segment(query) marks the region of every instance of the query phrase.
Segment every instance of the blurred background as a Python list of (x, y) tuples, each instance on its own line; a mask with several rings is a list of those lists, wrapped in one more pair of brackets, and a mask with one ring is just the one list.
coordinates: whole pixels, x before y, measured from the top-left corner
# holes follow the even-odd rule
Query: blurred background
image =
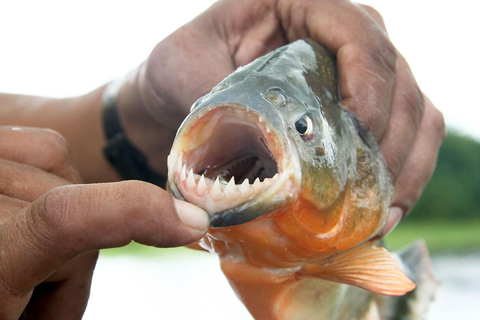
[[(432, 0), (376, 1), (361, 1), (373, 6), (382, 14), (393, 42), (408, 61), (421, 88), (444, 114), (448, 129), (448, 135), (441, 149), (436, 172), (415, 209), (387, 239), (392, 248), (399, 248), (417, 239), (425, 239), (433, 256), (433, 267), (441, 285), (427, 319), (480, 319), (480, 170), (480, 102), (476, 95), (479, 85), (480, 61), (478, 3), (470, 0), (446, 1)], [(65, 97), (83, 94), (131, 70), (144, 60), (159, 41), (212, 4), (212, 0), (138, 1), (70, 1), (50, 0), (44, 1), (0, 0), (0, 91), (58, 97)], [(91, 299), (84, 319), (185, 319), (191, 317), (198, 319), (251, 319), (228, 285), (220, 271), (216, 257), (183, 249), (153, 249), (132, 244), (125, 248), (108, 250), (101, 253), (94, 279)]]

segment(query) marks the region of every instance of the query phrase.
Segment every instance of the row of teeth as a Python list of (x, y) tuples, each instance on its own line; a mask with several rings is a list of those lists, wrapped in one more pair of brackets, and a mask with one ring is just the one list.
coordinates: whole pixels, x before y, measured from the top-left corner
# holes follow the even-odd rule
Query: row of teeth
[(278, 179), (278, 172), (273, 178), (267, 178), (262, 182), (257, 178), (252, 185), (250, 184), (248, 179), (245, 179), (242, 184), (237, 185), (233, 176), (228, 183), (222, 182), (218, 176), (214, 182), (211, 179), (207, 178), (202, 174), (201, 176), (194, 173), (192, 168), (188, 172), (185, 164), (180, 172), (180, 182), (185, 183), (186, 187), (191, 190), (196, 189), (196, 193), (200, 196), (204, 196), (209, 194), (214, 201), (220, 201), (225, 199), (229, 201), (237, 200), (240, 197), (245, 199), (249, 198), (263, 190), (266, 186), (277, 179)]

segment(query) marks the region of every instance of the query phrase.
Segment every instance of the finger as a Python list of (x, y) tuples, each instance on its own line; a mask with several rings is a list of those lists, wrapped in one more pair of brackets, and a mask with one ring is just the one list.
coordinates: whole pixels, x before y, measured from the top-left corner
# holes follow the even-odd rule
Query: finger
[[(126, 181), (117, 183), (89, 185), (73, 185), (55, 188), (34, 202), (20, 214), (14, 217), (1, 227), (0, 234), (0, 254), (2, 258), (0, 269), (0, 300), (6, 306), (10, 304), (18, 306), (18, 297), (22, 298), (37, 285), (49, 277), (51, 273), (83, 252), (126, 245), (133, 240), (143, 244), (161, 247), (181, 246), (199, 240), (204, 234), (209, 224), (209, 218), (206, 212), (190, 204), (173, 199), (167, 192), (153, 185), (137, 181)], [(6, 312), (14, 313), (10, 307)]]
[(80, 255), (71, 261), (58, 272), (51, 276), (43, 283), (36, 287), (28, 304), (23, 314), (28, 319), (81, 319), (86, 308), (90, 292), (91, 282), (95, 265), (98, 255), (98, 251)]
[(58, 133), (49, 129), (22, 127), (0, 126), (0, 158), (20, 163), (34, 167), (58, 176), (73, 183), (77, 183), (81, 182), (79, 174), (73, 165), (68, 145), (65, 139)]
[[(216, 16), (211, 19), (217, 24), (218, 33), (222, 40), (228, 46), (228, 54), (231, 58), (234, 68), (247, 64), (255, 59), (272, 51), (288, 42), (283, 32), (279, 32), (281, 27), (276, 14), (275, 2), (271, 1), (245, 0), (243, 1), (221, 1), (217, 2), (211, 7), (215, 9), (210, 11)], [(211, 36), (211, 29), (204, 34)], [(231, 12), (229, 16), (224, 13)]]
[(288, 39), (292, 41), (301, 38), (309, 37), (325, 45), (337, 58), (341, 98), (343, 106), (357, 114), (368, 125), (378, 142), (382, 136), (387, 125), (396, 73), (396, 66), (397, 52), (385, 32), (362, 7), (353, 4), (349, 1), (325, 1), (317, 2), (313, 5), (308, 1), (300, 2), (292, 0), (279, 1), (280, 18), (286, 30)]
[[(395, 180), (403, 165), (405, 159), (409, 152), (414, 140), (424, 109), (424, 105), (423, 96), (404, 57), (398, 54), (397, 63), (397, 73), (393, 93), (393, 99), (389, 119), (385, 133), (380, 142), (380, 144), (393, 180)], [(379, 27), (386, 31), (386, 27), (383, 19), (379, 12), (367, 5), (360, 5), (377, 23)], [(391, 216), (399, 216), (392, 212)]]
[(55, 175), (31, 166), (6, 160), (0, 159), (0, 194), (2, 194), (9, 197), (31, 202), (49, 190), (61, 185), (69, 184), (69, 182)]
[(424, 100), (423, 95), (416, 82), (405, 59), (400, 55), (398, 61), (397, 74), (389, 121), (385, 132), (379, 144), (385, 157), (388, 168), (394, 182), (398, 175), (413, 144), (424, 110)]
[(381, 28), (385, 31), (387, 31), (385, 23), (383, 18), (379, 12), (371, 6), (367, 5), (360, 4), (360, 7), (367, 12), (370, 16), (378, 25)]
[(411, 151), (394, 185), (395, 191), (391, 207), (391, 211), (395, 212), (388, 221), (384, 229), (384, 235), (388, 234), (398, 222), (409, 213), (417, 201), (434, 172), (439, 149), (445, 136), (445, 126), (442, 114), (433, 105), (429, 99), (425, 96), (425, 112), (423, 117), (414, 143)]
[(29, 204), (29, 202), (14, 198), (13, 198), (0, 194), (0, 226), (4, 223), (14, 215), (21, 211), (24, 208)]

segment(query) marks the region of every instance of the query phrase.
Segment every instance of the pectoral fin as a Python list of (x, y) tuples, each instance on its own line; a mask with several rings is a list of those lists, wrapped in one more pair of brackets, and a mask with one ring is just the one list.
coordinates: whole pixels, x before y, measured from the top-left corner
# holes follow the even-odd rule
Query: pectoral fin
[(300, 276), (315, 277), (346, 284), (353, 285), (378, 294), (399, 296), (413, 290), (416, 285), (406, 276), (390, 253), (384, 247), (373, 247), (371, 242), (366, 244), (346, 251), (321, 264), (310, 264), (305, 266), (298, 274)]

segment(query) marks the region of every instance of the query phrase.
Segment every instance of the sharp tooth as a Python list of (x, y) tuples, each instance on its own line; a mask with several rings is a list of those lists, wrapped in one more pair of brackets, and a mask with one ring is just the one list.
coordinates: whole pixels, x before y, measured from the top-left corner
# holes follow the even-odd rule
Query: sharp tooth
[(184, 161), (184, 152), (182, 151), (178, 154), (177, 158), (178, 156), (177, 162), (177, 166), (181, 166), (182, 163), (183, 165)]
[(181, 171), (180, 178), (181, 181), (185, 181), (186, 179), (186, 166), (184, 163), (184, 166), (183, 166)]
[(201, 191), (206, 191), (207, 189), (207, 187), (204, 175), (202, 174), (199, 180), (198, 185), (198, 189), (203, 190)]
[(259, 116), (258, 119), (258, 120), (261, 124), (264, 120), (263, 117)]
[(211, 192), (211, 196), (214, 201), (219, 201), (223, 199), (224, 197), (224, 193), (220, 185), (219, 177), (217, 177), (213, 185)]
[(277, 179), (278, 179), (279, 175), (277, 172), (271, 179), (273, 181)]
[(256, 192), (257, 192), (261, 191), (262, 187), (262, 181), (261, 183), (258, 177), (257, 177), (252, 186), (255, 191)]
[(248, 179), (245, 179), (243, 183), (242, 183), (240, 187), (240, 191), (243, 197), (245, 198), (249, 198), (253, 195), (255, 191), (250, 184)]
[(202, 174), (199, 179), (199, 180), (197, 184), (197, 194), (202, 197), (207, 195), (210, 191), (210, 189), (207, 184), (205, 176)]
[(271, 131), (269, 127), (270, 126), (266, 126), (266, 132), (268, 133), (272, 132)]
[(224, 192), (227, 199), (227, 200), (231, 201), (237, 199), (240, 195), (240, 194), (236, 187), (234, 178), (233, 175), (231, 179), (225, 188)]
[(193, 169), (190, 169), (187, 179), (187, 188), (192, 189), (195, 187), (196, 187), (195, 177), (194, 176)]
[(178, 157), (177, 155), (171, 154), (167, 157), (167, 166), (169, 171), (170, 171), (174, 170)]

